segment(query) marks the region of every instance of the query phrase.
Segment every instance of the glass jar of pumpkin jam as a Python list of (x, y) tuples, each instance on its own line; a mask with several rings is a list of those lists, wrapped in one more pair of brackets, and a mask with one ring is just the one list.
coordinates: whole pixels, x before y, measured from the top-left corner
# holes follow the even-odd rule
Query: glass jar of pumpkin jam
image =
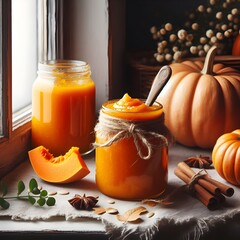
[(33, 85), (32, 92), (32, 140), (33, 146), (37, 146), (42, 145), (49, 149), (54, 155), (63, 155), (73, 146), (79, 147), (80, 152), (84, 153), (89, 151), (94, 140), (95, 112), (95, 85), (91, 77), (91, 72), (89, 64), (81, 61), (59, 60), (39, 63), (38, 76)]
[(159, 103), (155, 102), (153, 106), (146, 106), (143, 100), (131, 98), (128, 94), (125, 94), (122, 99), (109, 101), (103, 104), (100, 113), (98, 122), (95, 128), (96, 138), (95, 147), (96, 145), (96, 183), (99, 189), (102, 193), (111, 197), (131, 200), (158, 197), (165, 189), (167, 184), (168, 166), (168, 142), (166, 138), (167, 130), (164, 124), (164, 115), (163, 108)]

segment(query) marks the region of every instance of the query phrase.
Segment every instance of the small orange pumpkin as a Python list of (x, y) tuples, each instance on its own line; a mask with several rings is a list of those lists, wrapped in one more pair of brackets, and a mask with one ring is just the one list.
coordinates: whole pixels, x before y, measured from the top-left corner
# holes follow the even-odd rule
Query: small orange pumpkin
[(224, 134), (218, 138), (218, 139), (213, 149), (212, 154), (212, 158), (213, 164), (215, 168), (219, 175), (227, 181), (235, 185), (240, 185), (240, 129), (238, 129), (234, 131), (233, 132)]
[(177, 141), (187, 146), (196, 146), (204, 148), (212, 148), (218, 137), (227, 132), (240, 128), (240, 72), (234, 68), (226, 67), (222, 64), (213, 64), (214, 58), (217, 49), (214, 45), (208, 52), (204, 63), (201, 61), (184, 61), (181, 63), (174, 63), (169, 66), (172, 68), (172, 76), (158, 97), (158, 101), (163, 105), (165, 114), (165, 123)]
[(236, 35), (238, 36), (236, 37), (233, 43), (232, 50), (232, 55), (235, 56), (240, 56), (240, 35)]

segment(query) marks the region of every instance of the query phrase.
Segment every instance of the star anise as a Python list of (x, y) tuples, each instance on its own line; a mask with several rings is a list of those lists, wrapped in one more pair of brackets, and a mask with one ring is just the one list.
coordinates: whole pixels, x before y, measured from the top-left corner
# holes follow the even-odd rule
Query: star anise
[(78, 194), (76, 194), (72, 199), (68, 200), (71, 205), (78, 210), (92, 210), (92, 209), (96, 204), (98, 201), (98, 197), (90, 196), (86, 196), (85, 194), (82, 196)]
[(211, 168), (210, 167), (212, 163), (212, 159), (211, 161), (210, 157), (200, 155), (198, 156), (190, 157), (183, 161), (190, 167), (205, 169)]

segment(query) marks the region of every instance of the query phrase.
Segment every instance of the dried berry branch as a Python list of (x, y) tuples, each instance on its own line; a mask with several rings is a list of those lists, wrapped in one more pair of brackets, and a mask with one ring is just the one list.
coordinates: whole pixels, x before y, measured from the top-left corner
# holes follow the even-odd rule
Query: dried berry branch
[(183, 57), (204, 57), (212, 45), (218, 45), (218, 55), (231, 54), (230, 50), (234, 39), (239, 33), (240, 27), (239, 23), (240, 21), (240, 4), (239, 0), (210, 0), (206, 5), (199, 5), (196, 10), (191, 12), (188, 16), (183, 27), (174, 26), (170, 23), (163, 24), (159, 27), (154, 26), (150, 29), (153, 39), (157, 41), (157, 52), (153, 55), (159, 63), (179, 62)]

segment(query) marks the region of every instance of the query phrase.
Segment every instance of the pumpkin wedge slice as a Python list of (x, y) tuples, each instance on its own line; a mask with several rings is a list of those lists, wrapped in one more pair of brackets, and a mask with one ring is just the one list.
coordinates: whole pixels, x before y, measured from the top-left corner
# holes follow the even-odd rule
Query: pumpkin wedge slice
[(54, 157), (44, 146), (39, 146), (29, 151), (28, 153), (31, 164), (36, 174), (42, 179), (48, 182), (55, 183), (67, 183), (77, 181), (83, 178), (90, 173), (90, 172), (86, 164), (80, 155), (79, 148), (73, 147), (63, 156)]

